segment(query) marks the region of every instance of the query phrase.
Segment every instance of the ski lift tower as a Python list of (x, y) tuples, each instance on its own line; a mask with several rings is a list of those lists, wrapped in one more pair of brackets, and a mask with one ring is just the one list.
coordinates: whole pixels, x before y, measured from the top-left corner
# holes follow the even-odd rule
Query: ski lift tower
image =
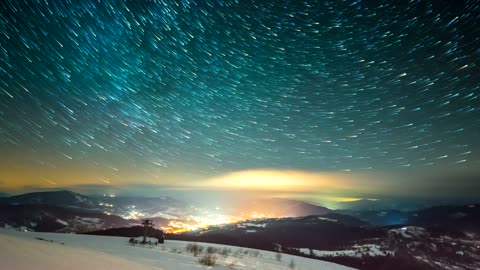
[(144, 232), (143, 239), (142, 243), (145, 244), (147, 243), (147, 238), (149, 235), (150, 228), (154, 227), (152, 226), (154, 225), (152, 220), (146, 219), (142, 221), (142, 225), (144, 226)]

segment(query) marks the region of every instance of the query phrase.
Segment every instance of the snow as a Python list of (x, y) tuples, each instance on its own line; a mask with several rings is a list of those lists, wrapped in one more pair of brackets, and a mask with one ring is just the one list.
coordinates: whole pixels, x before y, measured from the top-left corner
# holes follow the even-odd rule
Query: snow
[(75, 219), (77, 221), (83, 223), (88, 223), (86, 224), (94, 223), (96, 224), (101, 222), (101, 219), (100, 218), (96, 218), (80, 217), (76, 216)]
[(337, 219), (333, 219), (324, 217), (318, 217), (319, 220), (333, 222), (338, 222), (338, 220)]
[(466, 217), (467, 215), (466, 213), (462, 212), (458, 212), (453, 214), (452, 213), (451, 217), (456, 219), (460, 219)]
[(87, 200), (78, 194), (72, 192), (72, 195), (73, 193), (75, 199), (79, 202), (88, 202), (88, 200)]
[(391, 251), (383, 251), (379, 245), (371, 244), (366, 244), (364, 245), (355, 245), (353, 246), (356, 250), (373, 257), (376, 256), (382, 256), (393, 255), (393, 252)]
[(66, 246), (59, 243), (52, 243), (35, 239), (24, 239), (10, 235), (0, 234), (0, 260), (2, 265), (2, 269), (21, 270), (42, 269), (49, 269), (53, 270), (60, 269), (78, 270), (91, 269), (141, 270), (153, 269), (138, 263), (131, 262), (120, 257), (111, 255), (98, 253), (93, 251)]
[(241, 226), (250, 227), (266, 228), (267, 224), (263, 223), (262, 224), (248, 223), (241, 223)]
[(418, 238), (422, 237), (426, 235), (426, 231), (425, 229), (421, 227), (411, 226), (408, 226), (397, 229), (392, 229), (388, 231), (391, 233), (397, 235), (399, 235), (405, 238)]
[(276, 259), (275, 252), (262, 251), (251, 249), (205, 243), (196, 243), (204, 248), (213, 247), (219, 250), (229, 249), (231, 253), (227, 256), (217, 255), (217, 263), (213, 268), (199, 264), (198, 259), (186, 251), (186, 247), (190, 242), (168, 240), (162, 245), (133, 245), (128, 243), (128, 238), (69, 234), (26, 232), (0, 229), (0, 260), (2, 264), (2, 269), (23, 270), (40, 269), (59, 269), (80, 270), (89, 269), (116, 270), (173, 269), (177, 270), (198, 269), (216, 269), (220, 270), (235, 269), (241, 270), (256, 269), (269, 270), (288, 269), (288, 264), (293, 260), (297, 269), (308, 270), (320, 269), (325, 270), (347, 270), (351, 268), (328, 262), (295, 256), (286, 254), (282, 254), (280, 262)]
[[(312, 250), (314, 256), (321, 257), (325, 257), (329, 256), (334, 257), (338, 256), (357, 257), (358, 254), (356, 254), (355, 250), (338, 250), (334, 251), (318, 250)], [(306, 248), (302, 248), (301, 247), (300, 252), (306, 255), (310, 255), (310, 249)]]
[(385, 211), (382, 211), (380, 212), (376, 215), (382, 217), (387, 215), (389, 213)]
[(67, 222), (60, 219), (56, 219), (56, 222), (66, 226), (70, 225), (67, 223)]
[[(354, 249), (344, 250), (332, 250), (334, 251), (328, 250), (312, 250), (313, 255), (317, 257), (336, 257), (340, 256), (351, 257), (355, 257), (360, 258), (366, 255), (373, 257), (378, 256), (386, 256), (394, 253), (390, 251), (383, 251), (380, 246), (371, 244), (367, 244), (365, 245), (354, 245), (352, 248)], [(298, 250), (303, 254), (307, 255), (311, 255), (310, 249), (306, 248), (302, 248)]]

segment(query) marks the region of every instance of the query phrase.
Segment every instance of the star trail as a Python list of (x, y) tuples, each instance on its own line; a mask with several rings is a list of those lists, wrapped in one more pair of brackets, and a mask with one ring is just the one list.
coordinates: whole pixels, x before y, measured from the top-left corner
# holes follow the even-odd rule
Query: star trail
[(0, 186), (74, 184), (167, 183), (246, 170), (258, 169), (364, 173), (404, 170), (436, 171), (447, 168), (472, 171), (479, 166), (480, 128), (480, 1), (296, 1), (146, 1), (53, 1), (3, 0), (0, 4), (1, 15), (0, 36), (0, 143), (1, 161)]

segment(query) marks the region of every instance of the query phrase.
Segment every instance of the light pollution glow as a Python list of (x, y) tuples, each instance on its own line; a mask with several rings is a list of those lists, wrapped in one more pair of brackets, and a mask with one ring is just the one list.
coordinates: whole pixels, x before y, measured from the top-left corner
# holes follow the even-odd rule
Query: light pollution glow
[(287, 190), (294, 191), (303, 191), (315, 189), (333, 189), (335, 190), (351, 188), (353, 183), (346, 175), (330, 173), (320, 173), (289, 170), (247, 170), (227, 174), (210, 179), (200, 185), (217, 188), (225, 188), (251, 190), (268, 190), (283, 191)]
[[(263, 210), (260, 212), (254, 210), (247, 207), (242, 207), (240, 203), (238, 208), (236, 209), (236, 213), (227, 214), (222, 212), (206, 212), (201, 215), (185, 220), (170, 220), (167, 226), (159, 227), (164, 231), (172, 234), (198, 230), (200, 229), (204, 229), (210, 226), (243, 222), (243, 221), (260, 219), (271, 218), (284, 218), (290, 216), (287, 216), (276, 214), (274, 209), (269, 209), (267, 205), (262, 205)], [(361, 200), (364, 198), (345, 198), (340, 197), (336, 198), (332, 198), (332, 201), (341, 202), (349, 202)], [(376, 199), (366, 199), (369, 200), (378, 200)]]
[[(218, 205), (224, 206), (231, 204), (238, 203), (240, 197), (245, 200), (252, 198), (269, 198), (273, 197), (306, 200), (335, 210), (341, 203), (362, 200), (376, 201), (379, 196), (405, 194), (411, 193), (409, 183), (416, 182), (417, 194), (427, 194), (431, 189), (430, 185), (417, 180), (426, 175), (419, 174), (413, 177), (403, 174), (365, 174), (349, 172), (320, 172), (296, 170), (258, 169), (232, 172), (216, 176), (174, 183), (175, 174), (162, 174), (159, 182), (145, 181), (140, 181), (147, 185), (154, 183), (160, 187), (167, 185), (171, 191), (183, 192), (193, 198), (205, 190), (209, 195), (202, 199), (211, 204), (216, 204), (219, 200), (207, 192), (213, 192), (224, 197), (223, 202)], [(101, 179), (103, 183), (95, 186), (95, 189), (117, 189), (124, 186), (128, 194), (136, 194), (125, 179), (136, 176), (137, 172), (125, 172), (124, 181), (113, 181), (111, 177), (106, 182), (104, 177), (95, 177), (95, 172), (85, 172), (84, 178), (79, 174), (74, 177), (69, 177), (67, 172), (54, 178), (36, 175), (31, 170), (25, 175), (29, 177), (15, 176), (23, 180), (10, 182), (10, 188), (16, 187), (18, 191), (29, 186), (34, 189), (57, 188), (66, 188), (98, 182), (89, 182), (89, 179)], [(238, 222), (251, 219), (266, 218), (282, 218), (267, 209), (262, 212), (255, 211), (248, 209), (236, 208), (239, 212), (230, 212), (214, 211), (193, 217), (188, 220), (171, 220), (167, 227), (162, 227), (167, 233), (175, 233), (199, 229), (214, 225)], [(144, 217), (142, 212), (132, 211), (126, 218), (140, 218)], [(157, 195), (163, 195), (161, 187)], [(440, 181), (436, 187), (442, 188)], [(55, 181), (61, 178), (66, 180)], [(452, 189), (448, 187), (447, 192)], [(388, 177), (388, 181), (383, 181)]]
[[(53, 5), (42, 1), (3, 1), (2, 10), (2, 70), (0, 81), (0, 192), (19, 193), (29, 190), (66, 188), (85, 185), (114, 189), (136, 185), (164, 186), (193, 191), (188, 195), (196, 195), (201, 190), (257, 192), (267, 195), (337, 201), (386, 196), (427, 197), (457, 196), (478, 198), (480, 168), (479, 65), (478, 12), (462, 12), (472, 6), (444, 0), (439, 5), (414, 1), (406, 5), (370, 5), (360, 1), (314, 1), (310, 4), (292, 4), (286, 1), (273, 5), (270, 1), (218, 1), (221, 8), (212, 8), (211, 1), (187, 1), (183, 6), (174, 1), (121, 1), (114, 7), (103, 1), (91, 1), (92, 5), (73, 3)], [(139, 194), (150, 191), (145, 187)], [(127, 188), (128, 195), (136, 194)]]
[[(137, 193), (145, 194), (145, 191), (158, 187), (158, 194), (150, 193), (149, 197), (160, 195), (163, 186), (171, 190), (190, 191), (212, 190), (218, 192), (234, 192), (253, 193), (257, 195), (282, 197), (287, 198), (303, 198), (308, 197), (314, 201), (321, 202), (325, 200), (332, 201), (351, 201), (368, 198), (374, 199), (380, 196), (450, 196), (454, 193), (467, 195), (478, 187), (478, 183), (454, 170), (442, 171), (435, 174), (430, 174), (419, 171), (409, 173), (387, 172), (368, 173), (350, 172), (322, 172), (298, 170), (263, 169), (237, 171), (209, 177), (191, 176), (187, 177), (183, 174), (172, 171), (155, 174), (142, 174), (138, 171), (120, 167), (120, 174), (113, 176), (106, 176), (96, 171), (82, 170), (69, 167), (60, 168), (46, 172), (42, 170), (27, 170), (8, 162), (3, 164), (3, 168), (0, 172), (0, 188), (3, 192), (20, 193), (33, 190), (69, 188), (94, 186), (94, 189), (124, 189), (126, 193), (133, 195)], [(135, 191), (132, 187), (132, 182), (139, 186), (145, 185), (149, 187)], [(431, 185), (431, 178), (437, 179), (435, 187)], [(456, 179), (457, 185), (451, 186), (451, 178)], [(415, 193), (410, 192), (414, 185)]]

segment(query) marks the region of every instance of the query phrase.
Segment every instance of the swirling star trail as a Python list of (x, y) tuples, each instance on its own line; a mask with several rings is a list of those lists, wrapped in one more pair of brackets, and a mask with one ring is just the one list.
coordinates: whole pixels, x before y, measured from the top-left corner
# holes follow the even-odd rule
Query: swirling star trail
[[(1, 15), (0, 36), (0, 148), (3, 167), (0, 177), (1, 185), (10, 186), (13, 178), (21, 185), (46, 185), (63, 181), (67, 184), (133, 182), (147, 179), (184, 177), (188, 178), (261, 168), (333, 172), (342, 171), (363, 172), (405, 169), (474, 168), (479, 162), (480, 130), (479, 98), (480, 92), (480, 1), (407, 1), (400, 3), (389, 1), (134, 1), (28, 1), (3, 0), (0, 4)], [(36, 171), (27, 177), (23, 170)], [(79, 176), (84, 170), (89, 179)]]

